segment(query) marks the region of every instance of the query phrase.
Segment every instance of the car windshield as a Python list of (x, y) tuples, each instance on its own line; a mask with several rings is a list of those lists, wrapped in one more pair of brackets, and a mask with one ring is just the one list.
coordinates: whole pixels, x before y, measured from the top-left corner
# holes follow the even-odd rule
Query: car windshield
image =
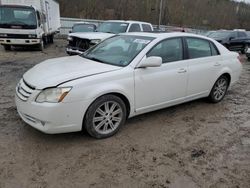
[(0, 26), (1, 28), (5, 28), (28, 29), (36, 29), (37, 27), (37, 23), (36, 14), (34, 8), (28, 7), (29, 8), (23, 7), (13, 7), (3, 6), (1, 7), (0, 8)]
[(96, 61), (107, 64), (124, 67), (131, 63), (131, 62), (150, 42), (155, 38), (149, 37), (125, 35), (117, 35), (102, 42), (87, 51), (81, 55), (82, 57)]
[(90, 24), (76, 24), (75, 26), (74, 24), (72, 31), (73, 33), (82, 32), (91, 32), (95, 31), (95, 26)]
[(225, 38), (232, 34), (232, 31), (216, 31), (218, 32), (211, 33), (209, 36), (209, 37), (214, 38)]
[(128, 23), (120, 22), (105, 22), (103, 23), (97, 28), (97, 32), (114, 33), (115, 34), (123, 33), (126, 32), (126, 31), (128, 27)]

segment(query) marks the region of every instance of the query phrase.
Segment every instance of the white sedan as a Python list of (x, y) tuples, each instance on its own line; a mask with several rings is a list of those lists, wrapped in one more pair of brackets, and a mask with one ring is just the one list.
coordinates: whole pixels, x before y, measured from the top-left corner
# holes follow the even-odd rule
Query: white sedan
[(48, 60), (38, 65), (26, 72), (16, 88), (16, 105), (20, 116), (26, 123), (43, 132), (51, 134), (81, 131), (83, 128), (94, 138), (106, 138), (116, 134), (128, 118), (141, 114), (175, 105), (200, 98), (208, 97), (212, 103), (220, 102), (224, 97), (227, 91), (239, 78), (242, 68), (237, 53), (229, 51), (220, 44), (212, 39), (192, 34), (176, 33), (155, 34), (151, 33), (133, 33), (117, 35), (102, 42), (79, 56), (66, 57)]

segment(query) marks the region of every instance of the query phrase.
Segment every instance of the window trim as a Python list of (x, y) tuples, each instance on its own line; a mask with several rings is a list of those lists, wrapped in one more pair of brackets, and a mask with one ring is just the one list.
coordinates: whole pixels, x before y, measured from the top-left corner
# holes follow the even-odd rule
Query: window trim
[[(215, 44), (211, 41), (207, 39), (203, 38), (195, 37), (191, 36), (188, 36), (184, 37), (184, 38), (186, 45), (187, 59), (199, 59), (204, 58), (215, 57), (212, 55), (212, 51), (211, 46), (212, 44), (216, 50), (218, 54), (219, 55), (215, 55), (217, 56), (221, 55), (220, 52)], [(210, 53), (211, 51), (211, 56), (200, 57), (196, 58), (190, 58), (189, 50), (188, 48), (188, 44), (187, 40), (188, 38), (201, 40), (205, 41), (209, 43)]]
[(184, 39), (183, 39), (184, 37), (179, 36), (177, 37), (173, 37), (167, 38), (158, 42), (146, 53), (146, 57), (148, 57), (148, 54), (159, 44), (168, 40), (176, 39), (180, 39), (181, 40), (182, 48), (182, 52), (183, 56), (181, 60), (169, 62), (162, 62), (163, 65), (166, 64), (172, 63), (180, 61), (186, 60), (186, 55), (185, 48)]

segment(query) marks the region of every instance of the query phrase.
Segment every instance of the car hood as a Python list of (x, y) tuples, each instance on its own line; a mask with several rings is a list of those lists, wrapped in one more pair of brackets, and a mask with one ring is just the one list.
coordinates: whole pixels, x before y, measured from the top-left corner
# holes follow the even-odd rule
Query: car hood
[(37, 89), (43, 89), (49, 87), (54, 87), (68, 81), (77, 79), (103, 73), (117, 70), (122, 68), (120, 67), (106, 64), (86, 59), (82, 57), (78, 56), (73, 56), (69, 57), (66, 57), (47, 60), (37, 65), (28, 71), (24, 74), (23, 78), (28, 84)]
[(87, 39), (91, 40), (98, 39), (103, 40), (110, 37), (114, 36), (115, 34), (108, 33), (96, 32), (87, 32), (83, 33), (72, 33), (68, 35), (72, 37), (77, 37), (83, 39)]

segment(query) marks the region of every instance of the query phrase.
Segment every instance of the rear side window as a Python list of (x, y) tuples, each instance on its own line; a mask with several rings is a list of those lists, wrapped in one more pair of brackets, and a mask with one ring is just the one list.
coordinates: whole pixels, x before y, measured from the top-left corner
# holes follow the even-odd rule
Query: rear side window
[(140, 32), (141, 30), (140, 25), (138, 24), (132, 24), (129, 30), (129, 32)]
[(187, 42), (189, 57), (191, 59), (206, 57), (211, 56), (212, 54), (210, 46), (210, 42), (209, 41), (197, 38), (187, 38), (186, 40)]
[(142, 27), (144, 32), (148, 32), (152, 31), (152, 29), (150, 25), (148, 24), (142, 24)]
[(247, 37), (246, 33), (242, 32), (238, 32), (238, 37), (241, 38)]
[(161, 42), (154, 47), (152, 49), (147, 55), (147, 57), (156, 56), (161, 57), (163, 61), (163, 63), (173, 62), (183, 60), (183, 50), (182, 39), (180, 38), (175, 38), (171, 39), (168, 39)]

